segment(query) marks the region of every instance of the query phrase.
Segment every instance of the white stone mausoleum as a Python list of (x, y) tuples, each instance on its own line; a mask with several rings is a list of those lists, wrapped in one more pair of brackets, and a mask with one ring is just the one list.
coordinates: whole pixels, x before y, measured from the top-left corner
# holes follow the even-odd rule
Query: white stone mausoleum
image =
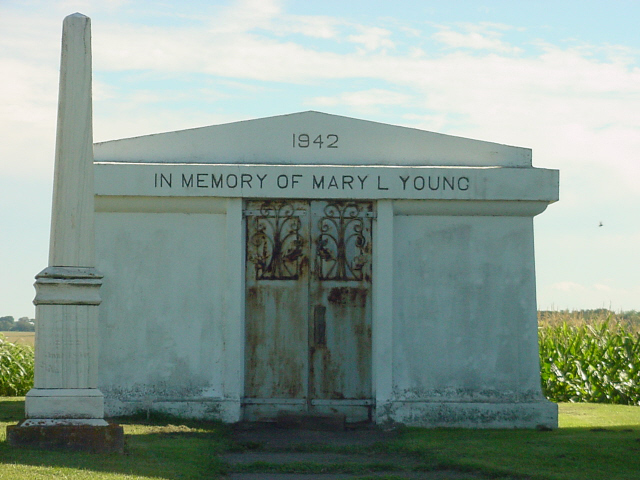
[(98, 326), (98, 384), (109, 416), (149, 409), (197, 417), (218, 417), (228, 421), (271, 419), (283, 412), (347, 415), (347, 421), (399, 422), (413, 425), (499, 427), (557, 425), (557, 408), (541, 395), (538, 352), (533, 233), (533, 218), (558, 198), (558, 171), (532, 168), (531, 150), (314, 112), (301, 113), (95, 144), (96, 269), (104, 275)]
[(10, 444), (101, 451), (123, 451), (123, 428), (106, 422), (103, 417), (155, 411), (196, 418), (218, 418), (227, 422), (275, 420), (283, 414), (334, 416), (350, 422), (396, 423), (427, 426), (510, 428), (557, 427), (557, 407), (542, 396), (538, 353), (533, 218), (558, 199), (558, 171), (533, 168), (531, 150), (315, 112), (307, 112), (93, 144), (92, 119), (90, 20), (77, 13), (64, 19), (49, 266), (36, 276), (36, 355), (34, 388), (26, 395), (26, 420), (6, 430)]

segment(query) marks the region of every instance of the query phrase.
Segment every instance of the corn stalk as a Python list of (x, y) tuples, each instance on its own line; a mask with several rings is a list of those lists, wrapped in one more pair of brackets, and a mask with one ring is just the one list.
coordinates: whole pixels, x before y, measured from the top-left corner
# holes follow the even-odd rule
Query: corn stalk
[(32, 388), (34, 375), (34, 352), (32, 347), (24, 345), (19, 345), (8, 342), (2, 334), (0, 334), (0, 396), (23, 396)]
[(634, 405), (640, 405), (640, 334), (632, 333), (619, 324), (611, 326), (608, 320), (599, 324), (574, 326), (564, 323), (560, 325), (543, 327), (539, 329), (541, 372), (543, 393), (551, 400), (558, 402), (589, 402)]

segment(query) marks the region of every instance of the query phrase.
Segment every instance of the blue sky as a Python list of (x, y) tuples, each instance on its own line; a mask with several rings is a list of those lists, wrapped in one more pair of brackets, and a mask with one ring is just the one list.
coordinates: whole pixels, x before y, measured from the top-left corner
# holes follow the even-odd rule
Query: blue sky
[(587, 308), (640, 309), (640, 76), (640, 36), (637, 32), (640, 2), (624, 1), (484, 1), (289, 1), (267, 0), (216, 1), (0, 1), (0, 227), (0, 315), (33, 316), (33, 276), (46, 266), (47, 258), (55, 132), (61, 24), (64, 16), (78, 11), (92, 18), (94, 81), (94, 139), (99, 141), (308, 110), (314, 110), (531, 148), (535, 166), (561, 170), (561, 200), (535, 219), (539, 308)]

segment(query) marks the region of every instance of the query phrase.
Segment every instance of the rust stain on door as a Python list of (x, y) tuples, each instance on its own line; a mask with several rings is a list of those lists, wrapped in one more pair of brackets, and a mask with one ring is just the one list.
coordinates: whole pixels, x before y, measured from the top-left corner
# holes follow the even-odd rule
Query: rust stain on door
[(308, 360), (305, 349), (301, 350), (299, 346), (307, 344), (308, 276), (308, 205), (304, 202), (248, 202), (246, 213), (247, 223), (245, 344), (245, 398), (306, 398)]
[(307, 399), (300, 408), (313, 409), (313, 400), (371, 399), (371, 267), (373, 202), (335, 201), (253, 201), (247, 203), (246, 322), (246, 354), (245, 397), (261, 399)]
[(310, 280), (310, 304), (325, 306), (326, 342), (319, 349), (316, 344), (310, 351), (310, 396), (317, 399), (371, 399), (371, 284), (372, 218), (373, 206), (371, 202), (337, 201), (319, 201), (311, 203), (311, 256), (314, 263)]

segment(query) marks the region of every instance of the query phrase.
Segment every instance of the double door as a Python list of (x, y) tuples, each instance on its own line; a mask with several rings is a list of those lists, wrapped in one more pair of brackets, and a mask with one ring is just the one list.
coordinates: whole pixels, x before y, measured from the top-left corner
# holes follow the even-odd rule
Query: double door
[(248, 202), (245, 209), (246, 227), (246, 271), (245, 384), (244, 417), (250, 420), (264, 420), (283, 412), (336, 413), (345, 414), (350, 422), (370, 419), (372, 403), (371, 372), (371, 268), (373, 203), (365, 201), (321, 201), (269, 200)]

